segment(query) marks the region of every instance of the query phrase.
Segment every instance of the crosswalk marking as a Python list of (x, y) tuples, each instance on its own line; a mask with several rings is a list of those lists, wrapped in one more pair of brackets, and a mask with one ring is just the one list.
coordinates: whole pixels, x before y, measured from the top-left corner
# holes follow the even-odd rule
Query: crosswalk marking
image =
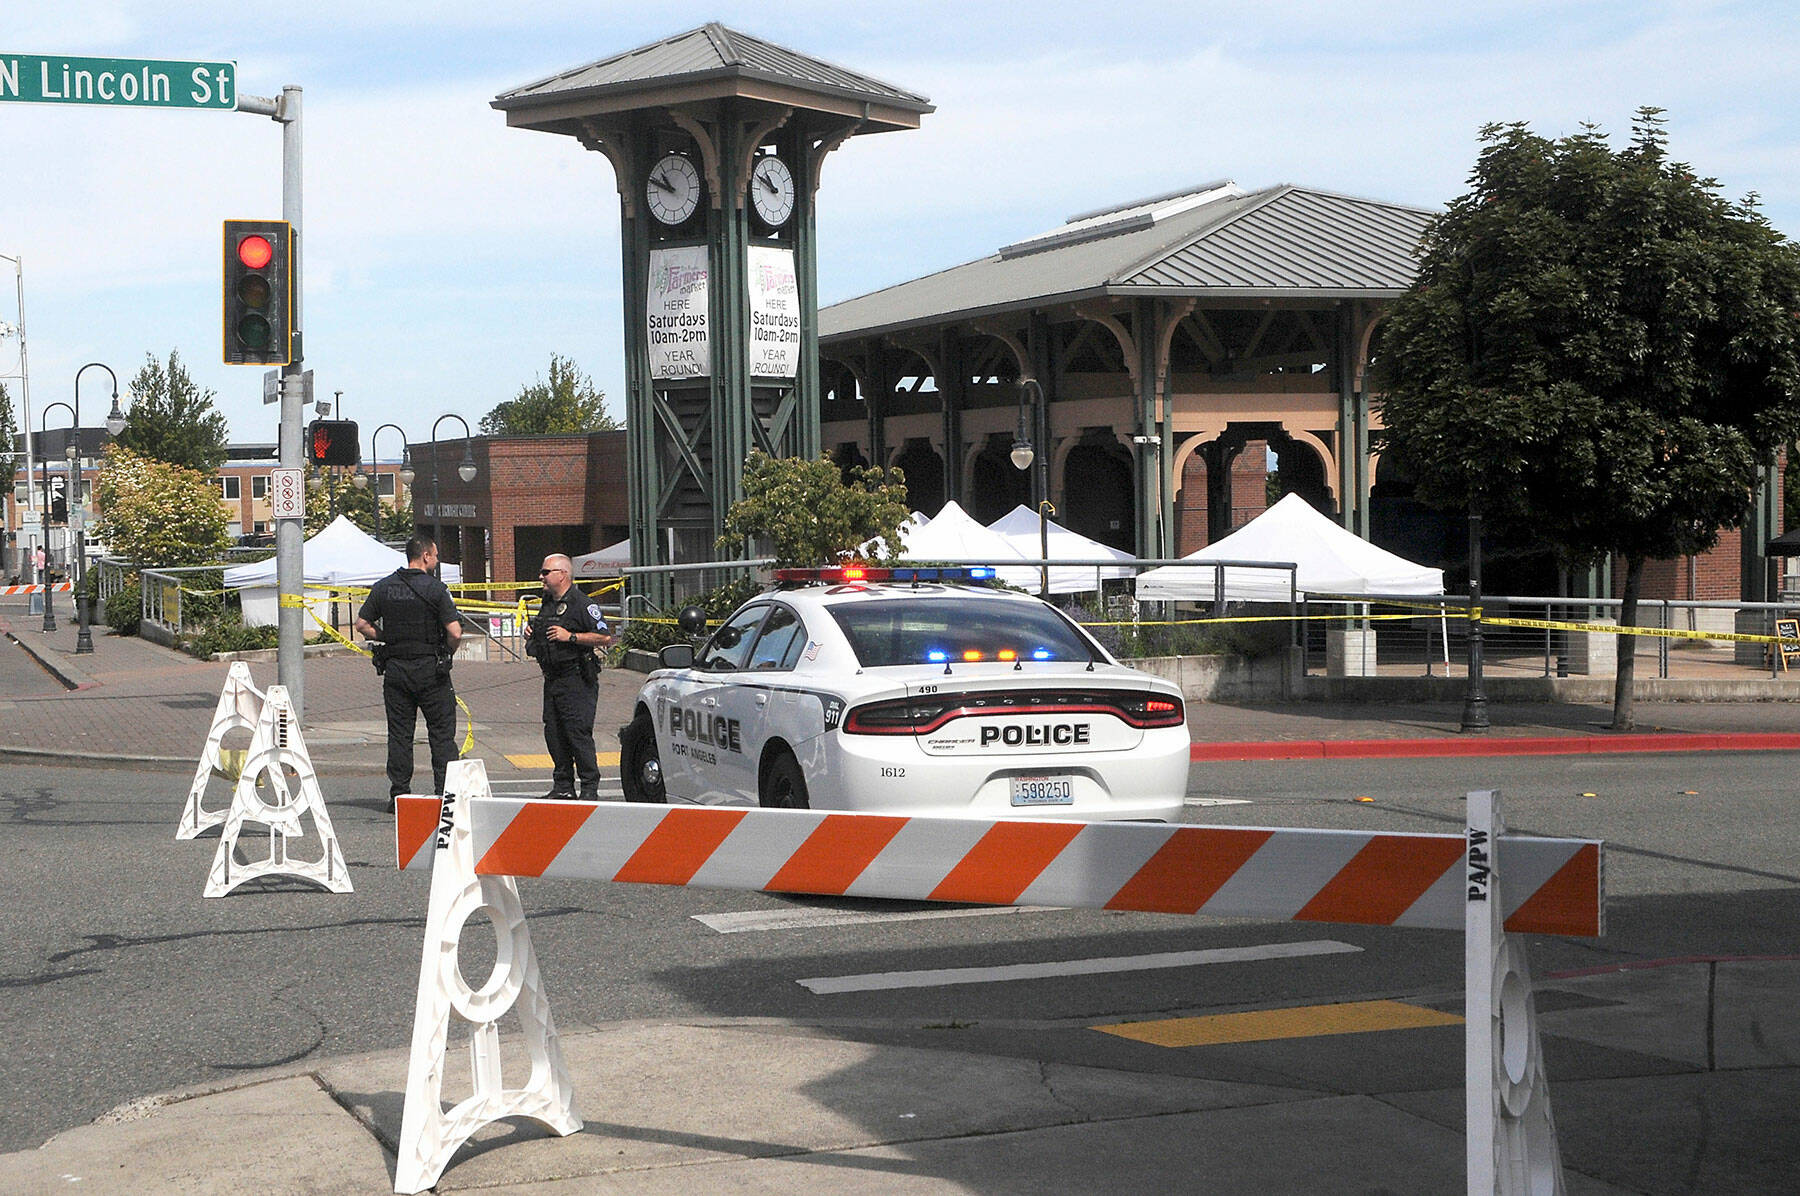
[(1392, 1000), (1375, 1000), (1205, 1016), (1091, 1026), (1098, 1031), (1160, 1047), (1175, 1048), (1463, 1024), (1462, 1016)]
[[(548, 753), (520, 753), (504, 755), (506, 760), (518, 768), (554, 768), (554, 762)], [(620, 760), (620, 752), (597, 752), (596, 757), (598, 764), (602, 767), (618, 767)]]
[(796, 982), (817, 994), (825, 994), (1040, 979), (1054, 977), (1157, 969), (1330, 954), (1361, 952), (1361, 948), (1332, 939), (1154, 954), (986, 967), (893, 972), (803, 979)]
[(905, 911), (870, 911), (824, 908), (792, 907), (713, 914), (692, 914), (693, 919), (720, 934), (828, 927), (845, 925), (1014, 914), (1042, 911), (1058, 907), (1034, 907), (1030, 909), (1015, 906), (985, 907), (955, 907)]
[(1190, 807), (1212, 807), (1245, 804), (1251, 804), (1250, 799), (1223, 797), (1210, 798), (1206, 797), (1186, 797), (1183, 805)]

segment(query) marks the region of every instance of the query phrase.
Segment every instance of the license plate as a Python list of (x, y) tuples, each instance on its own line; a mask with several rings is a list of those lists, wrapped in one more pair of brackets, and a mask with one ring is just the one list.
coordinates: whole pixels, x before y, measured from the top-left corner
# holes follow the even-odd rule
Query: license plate
[(1024, 806), (1073, 805), (1073, 787), (1071, 778), (1054, 776), (1016, 776), (1011, 779), (1011, 804), (1016, 807)]

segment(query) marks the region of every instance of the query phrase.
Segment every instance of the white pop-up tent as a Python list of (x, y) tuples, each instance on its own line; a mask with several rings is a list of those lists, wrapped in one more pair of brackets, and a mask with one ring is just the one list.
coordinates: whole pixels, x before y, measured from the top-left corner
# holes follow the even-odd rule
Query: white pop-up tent
[[(1132, 556), (1048, 520), (1040, 529), (1039, 514), (1022, 503), (987, 527), (1003, 536), (1026, 559), (1133, 561)], [(1136, 571), (1128, 564), (1099, 566), (1051, 565), (1049, 572), (1049, 591), (1057, 594), (1096, 591), (1101, 578), (1131, 578)]]
[[(1320, 513), (1297, 494), (1289, 494), (1241, 529), (1182, 559), (1195, 562), (1214, 560), (1290, 562), (1298, 566), (1294, 583), (1301, 594), (1348, 595), (1373, 594), (1438, 595), (1444, 593), (1442, 570), (1419, 565), (1367, 542)], [(1172, 565), (1146, 571), (1137, 579), (1136, 591), (1139, 601), (1211, 601), (1215, 595), (1215, 569)], [(1287, 602), (1290, 595), (1287, 570), (1225, 567), (1223, 596), (1229, 601)]]
[(627, 539), (583, 555), (573, 557), (573, 574), (576, 579), (617, 575), (621, 569), (631, 563), (631, 542)]
[[(955, 501), (950, 501), (924, 525), (910, 522), (899, 529), (902, 548), (898, 557), (915, 561), (955, 562), (996, 565), (999, 580), (1022, 588), (1035, 589), (1038, 584), (1038, 570), (1028, 566), (1001, 567), (1022, 559), (1022, 555), (1007, 538), (983, 525), (969, 515)], [(873, 541), (864, 548), (880, 548), (879, 541)]]
[[(370, 584), (407, 564), (404, 553), (381, 544), (342, 515), (306, 540), (303, 546), (303, 586), (361, 586)], [(250, 626), (275, 625), (278, 621), (278, 592), (274, 557), (224, 570), (224, 586), (240, 591), (244, 623)], [(309, 588), (304, 592), (309, 607), (322, 619), (330, 621), (331, 593)], [(441, 566), (441, 579), (448, 584), (461, 581), (460, 567), (447, 563)]]

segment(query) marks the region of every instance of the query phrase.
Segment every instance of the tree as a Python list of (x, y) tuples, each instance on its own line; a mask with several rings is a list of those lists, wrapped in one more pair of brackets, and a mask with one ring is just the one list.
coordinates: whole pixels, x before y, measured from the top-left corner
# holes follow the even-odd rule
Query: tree
[(0, 382), (0, 476), (5, 479), (9, 492), (18, 462), (14, 449), (15, 437), (18, 433), (11, 400), (5, 383)]
[(225, 416), (213, 408), (214, 391), (200, 389), (189, 376), (176, 351), (171, 349), (166, 367), (151, 354), (128, 386), (133, 395), (126, 427), (115, 440), (118, 445), (138, 454), (211, 475), (227, 458), (228, 425)]
[[(1760, 216), (1753, 196), (1735, 204), (1720, 197), (1717, 183), (1668, 158), (1660, 111), (1640, 109), (1630, 147), (1616, 152), (1595, 127), (1551, 142), (1518, 123), (1486, 126), (1470, 190), (1426, 229), (1416, 283), (1393, 305), (1377, 362), (1384, 445), (1417, 478), (1419, 498), (1438, 506), (1476, 510), (1502, 530), (1533, 533), (1573, 566), (1616, 553), (1626, 561), (1621, 624), (1634, 627), (1645, 561), (1704, 551), (1745, 518), (1760, 466), (1800, 432), (1800, 252)], [(1613, 728), (1632, 726), (1633, 636), (1620, 636)]]
[[(353, 524), (372, 535), (377, 531), (374, 516), (377, 484), (372, 478), (366, 488), (356, 488), (348, 470), (326, 470), (319, 488), (313, 489), (310, 484), (314, 471), (309, 467), (305, 519), (307, 528), (316, 530), (324, 527), (337, 515), (347, 516)], [(395, 478), (397, 489), (395, 501), (383, 503), (379, 530), (382, 541), (390, 541), (409, 537), (415, 529), (408, 491)]]
[(148, 567), (206, 563), (218, 559), (229, 546), (228, 517), (215, 482), (200, 472), (143, 455), (116, 444), (100, 476), (96, 498), (101, 514), (94, 534), (106, 542), (111, 552)]
[(606, 411), (604, 393), (595, 389), (591, 378), (581, 372), (572, 360), (552, 354), (547, 381), (542, 378), (522, 388), (517, 396), (494, 407), (479, 422), (480, 432), (492, 435), (571, 435), (604, 430), (616, 430), (621, 427)]
[(779, 567), (811, 567), (832, 564), (875, 536), (895, 540), (900, 526), (909, 516), (904, 478), (899, 469), (855, 468), (845, 471), (827, 456), (811, 462), (800, 458), (775, 458), (754, 450), (746, 461), (743, 479), (745, 498), (733, 504), (726, 518), (726, 534), (717, 541), (721, 552), (730, 551), (746, 537), (768, 543)]

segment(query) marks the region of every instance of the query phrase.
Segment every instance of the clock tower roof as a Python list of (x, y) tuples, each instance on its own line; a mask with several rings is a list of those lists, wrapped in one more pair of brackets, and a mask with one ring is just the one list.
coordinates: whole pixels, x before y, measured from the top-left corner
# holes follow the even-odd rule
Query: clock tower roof
[(715, 22), (639, 48), (580, 66), (504, 92), (491, 105), (506, 113), (510, 125), (578, 135), (581, 118), (735, 98), (860, 119), (859, 134), (917, 127), (921, 115), (935, 110), (927, 98), (868, 76), (732, 29)]

